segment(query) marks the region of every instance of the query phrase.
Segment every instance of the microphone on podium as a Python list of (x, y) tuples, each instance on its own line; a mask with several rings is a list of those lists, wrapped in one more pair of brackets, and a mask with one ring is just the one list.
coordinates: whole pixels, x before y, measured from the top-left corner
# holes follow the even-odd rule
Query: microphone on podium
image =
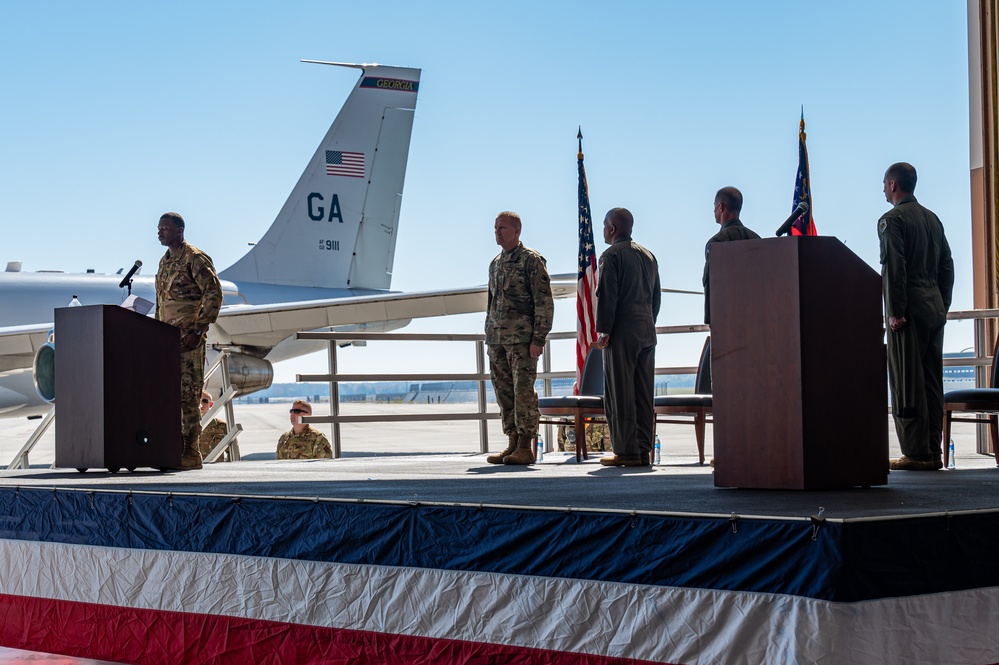
[(119, 284), (119, 288), (124, 288), (128, 286), (130, 291), (132, 278), (142, 265), (141, 260), (136, 260), (133, 265), (128, 272), (124, 277)]
[(801, 201), (792, 213), (776, 232), (775, 236), (780, 237), (789, 233), (794, 221), (807, 212), (809, 208), (807, 202)]

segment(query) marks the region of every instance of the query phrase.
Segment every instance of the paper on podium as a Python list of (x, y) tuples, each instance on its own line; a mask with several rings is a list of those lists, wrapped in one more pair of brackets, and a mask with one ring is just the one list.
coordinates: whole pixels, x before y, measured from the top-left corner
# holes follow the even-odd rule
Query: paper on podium
[(154, 303), (135, 295), (130, 295), (119, 305), (124, 308), (145, 316), (152, 310)]

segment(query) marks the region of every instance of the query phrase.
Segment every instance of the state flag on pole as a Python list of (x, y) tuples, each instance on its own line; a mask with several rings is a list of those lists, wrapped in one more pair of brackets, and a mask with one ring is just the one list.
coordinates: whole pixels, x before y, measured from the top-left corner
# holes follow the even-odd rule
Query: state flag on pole
[(578, 134), (579, 148), (577, 157), (578, 169), (578, 257), (577, 284), (577, 327), (576, 350), (576, 380), (573, 394), (579, 394), (583, 369), (591, 344), (596, 341), (595, 319), (597, 272), (597, 261), (595, 253), (593, 230), (581, 144), (581, 129)]
[(806, 144), (805, 122), (802, 113), (799, 126), (799, 157), (792, 208), (792, 213), (803, 200), (808, 204), (808, 210), (794, 222), (791, 229), (791, 235), (798, 236), (802, 235), (813, 236), (818, 235), (813, 219), (813, 212), (808, 160)]

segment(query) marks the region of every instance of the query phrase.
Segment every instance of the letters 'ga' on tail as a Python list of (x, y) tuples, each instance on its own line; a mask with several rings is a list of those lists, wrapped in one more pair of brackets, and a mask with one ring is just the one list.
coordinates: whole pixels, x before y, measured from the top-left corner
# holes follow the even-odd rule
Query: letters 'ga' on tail
[(242, 286), (249, 283), (330, 289), (386, 290), (390, 287), (404, 181), (421, 69), (304, 60), (308, 62), (361, 69), (362, 74), (280, 212), (261, 240), (243, 257), (219, 275)]

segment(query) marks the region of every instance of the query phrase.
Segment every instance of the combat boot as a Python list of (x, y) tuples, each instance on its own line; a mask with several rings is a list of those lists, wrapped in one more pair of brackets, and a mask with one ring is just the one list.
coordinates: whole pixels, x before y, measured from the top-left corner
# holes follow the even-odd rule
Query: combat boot
[(514, 453), (517, 447), (518, 435), (515, 433), (509, 435), (509, 442), (506, 448), (501, 452), (495, 455), (488, 456), (486, 459), (487, 462), (493, 464), (503, 464), (505, 457)]
[(196, 445), (191, 445), (185, 444), (181, 455), (180, 470), (194, 470), (203, 468), (203, 460), (200, 451)]
[(521, 434), (517, 438), (517, 448), (513, 453), (504, 457), (503, 463), (507, 465), (529, 465), (535, 462), (532, 443), (534, 438)]

